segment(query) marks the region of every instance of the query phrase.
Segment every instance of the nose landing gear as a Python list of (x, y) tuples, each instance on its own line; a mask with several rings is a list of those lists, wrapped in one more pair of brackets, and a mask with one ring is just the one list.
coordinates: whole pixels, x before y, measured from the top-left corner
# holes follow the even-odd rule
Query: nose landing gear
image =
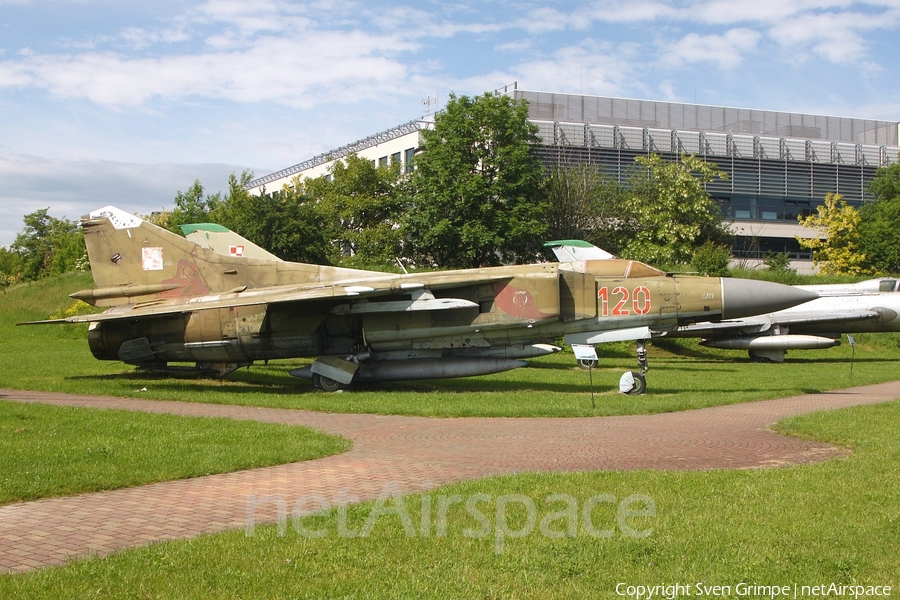
[(646, 389), (646, 381), (645, 376), (649, 368), (646, 345), (645, 340), (637, 340), (637, 356), (640, 372), (628, 371), (621, 376), (619, 383), (619, 392), (630, 395), (639, 395), (645, 393)]

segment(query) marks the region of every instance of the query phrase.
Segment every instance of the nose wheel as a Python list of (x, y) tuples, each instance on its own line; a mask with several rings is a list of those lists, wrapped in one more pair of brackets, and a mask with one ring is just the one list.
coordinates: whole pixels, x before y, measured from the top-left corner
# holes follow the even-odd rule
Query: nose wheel
[(624, 394), (631, 395), (638, 395), (643, 394), (646, 390), (646, 381), (643, 374), (633, 371), (627, 371), (621, 376), (619, 383), (619, 391)]
[(638, 340), (636, 353), (640, 372), (628, 371), (620, 377), (619, 388), (620, 392), (629, 395), (639, 395), (645, 393), (646, 389), (646, 380), (645, 376), (649, 368), (646, 345), (645, 340)]

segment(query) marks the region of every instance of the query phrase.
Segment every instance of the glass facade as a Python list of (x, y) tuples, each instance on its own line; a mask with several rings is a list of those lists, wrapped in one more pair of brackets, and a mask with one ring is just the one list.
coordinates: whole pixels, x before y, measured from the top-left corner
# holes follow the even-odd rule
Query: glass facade
[[(514, 90), (510, 93), (529, 102), (529, 118), (539, 126), (539, 155), (547, 166), (583, 162), (595, 164), (610, 176), (624, 183), (638, 156), (656, 153), (668, 160), (677, 160), (681, 154), (694, 154), (719, 167), (728, 177), (708, 184), (710, 195), (719, 204), (726, 219), (741, 222), (798, 224), (798, 217), (812, 214), (828, 193), (840, 193), (849, 204), (856, 206), (870, 198), (867, 188), (878, 167), (898, 163), (898, 131), (900, 124), (892, 122), (636, 100), (538, 93)], [(768, 252), (786, 252), (794, 258), (809, 258), (809, 252), (801, 250), (795, 238), (782, 236), (739, 239), (735, 249), (736, 255), (757, 258)]]

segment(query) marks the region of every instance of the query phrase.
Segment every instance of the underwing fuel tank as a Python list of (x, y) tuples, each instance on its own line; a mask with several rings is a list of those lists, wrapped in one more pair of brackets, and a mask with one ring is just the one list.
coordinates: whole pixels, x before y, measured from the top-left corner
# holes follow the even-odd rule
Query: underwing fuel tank
[(722, 319), (733, 319), (778, 311), (788, 308), (816, 299), (819, 295), (814, 292), (772, 282), (744, 279), (721, 278), (722, 292)]
[(771, 350), (810, 349), (823, 349), (840, 345), (840, 341), (832, 338), (820, 336), (787, 334), (770, 336), (701, 340), (700, 345), (708, 347), (724, 349)]
[[(485, 375), (514, 369), (528, 365), (525, 361), (514, 359), (500, 358), (443, 357), (400, 360), (374, 361), (360, 364), (352, 380), (365, 383), (393, 381), (450, 378)], [(313, 380), (313, 370), (311, 366), (290, 371), (291, 376)]]

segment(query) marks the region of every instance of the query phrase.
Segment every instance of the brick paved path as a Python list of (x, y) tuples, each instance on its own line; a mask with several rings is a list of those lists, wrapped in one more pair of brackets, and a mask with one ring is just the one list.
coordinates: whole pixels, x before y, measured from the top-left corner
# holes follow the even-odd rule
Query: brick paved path
[(778, 436), (766, 427), (788, 416), (900, 398), (900, 381), (831, 392), (660, 415), (582, 418), (433, 418), (319, 413), (305, 411), (71, 395), (0, 389), (0, 399), (86, 407), (110, 408), (191, 416), (223, 417), (311, 426), (352, 439), (355, 446), (345, 454), (311, 461), (104, 492), (0, 506), (0, 572), (17, 571), (62, 563), (75, 556), (109, 553), (123, 547), (244, 527), (250, 505), (256, 523), (276, 522), (276, 503), (264, 497), (281, 498), (290, 512), (298, 499), (317, 493), (333, 502), (376, 498), (385, 489), (414, 492), (451, 482), (497, 474), (530, 471), (751, 468), (821, 461), (842, 453), (833, 446)]

